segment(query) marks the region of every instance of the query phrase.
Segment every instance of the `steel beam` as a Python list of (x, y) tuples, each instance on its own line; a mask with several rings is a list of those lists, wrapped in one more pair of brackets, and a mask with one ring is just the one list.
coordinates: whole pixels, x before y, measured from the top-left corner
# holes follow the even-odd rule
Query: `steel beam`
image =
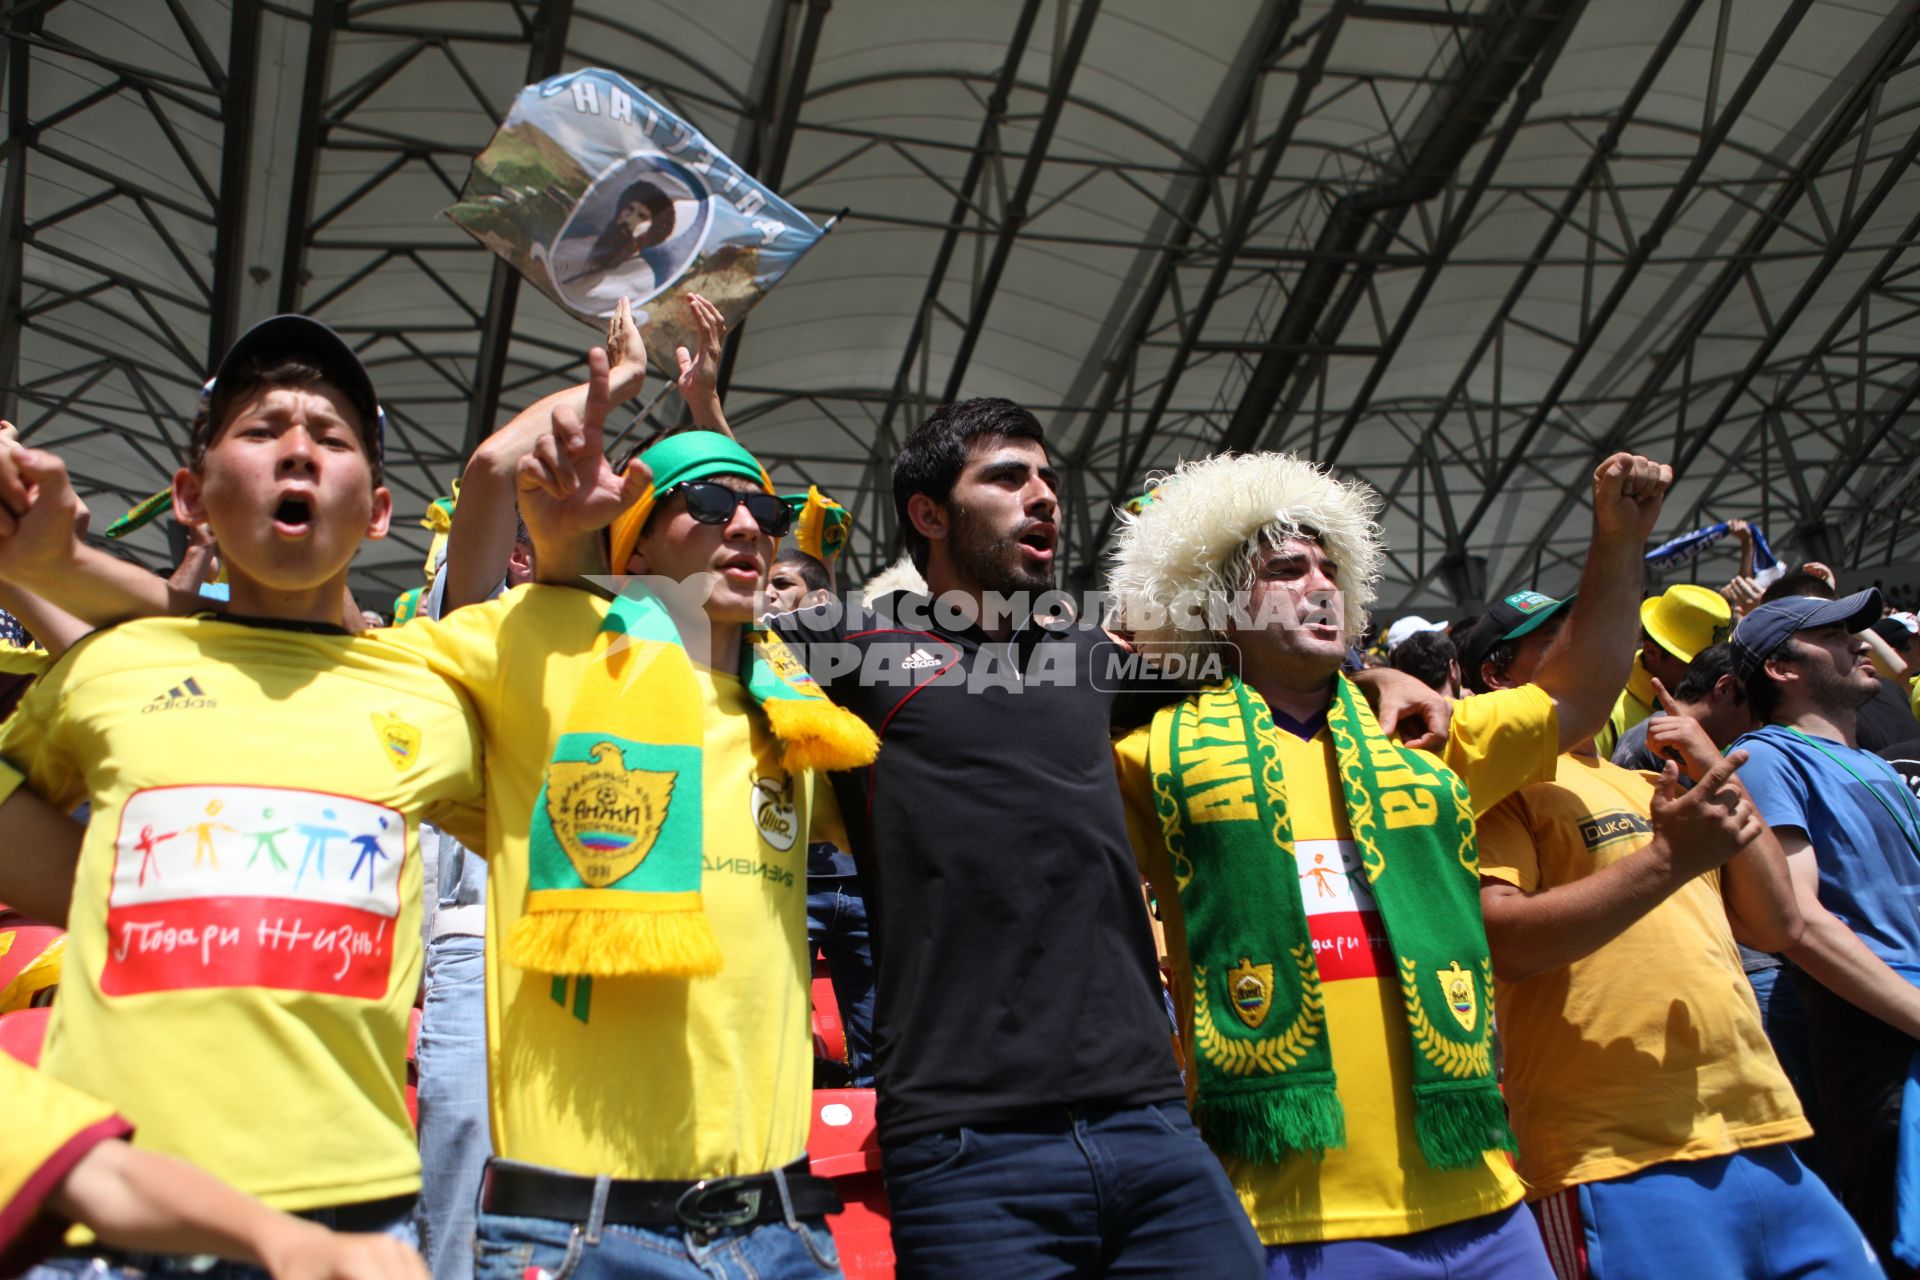
[[(1346, 317), (1336, 315), (1334, 325), (1325, 324), (1335, 291), (1346, 271), (1330, 257), (1354, 252), (1371, 232), (1376, 251), (1384, 252), (1406, 211), (1440, 192), (1538, 56), (1563, 29), (1562, 22), (1583, 7), (1568, 0), (1535, 0), (1512, 11), (1504, 23), (1477, 31), (1446, 80), (1448, 87), (1431, 99), (1411, 133), (1412, 156), (1401, 170), (1377, 187), (1343, 196), (1326, 216), (1316, 246), (1316, 259), (1303, 270), (1269, 336), (1276, 347), (1260, 358), (1221, 437), (1221, 448), (1238, 452), (1253, 447), (1261, 437), (1283, 390), (1303, 359), (1295, 348), (1335, 338)], [(1359, 301), (1360, 289), (1349, 289), (1347, 309)], [(1364, 269), (1354, 277), (1359, 284), (1367, 274)]]
[[(770, 190), (780, 191), (820, 39), (833, 0), (805, 0), (805, 10), (789, 63), (786, 57), (785, 10), (777, 30), (769, 33), (768, 47), (762, 50), (762, 66), (756, 69), (756, 121), (743, 131), (752, 144), (737, 162)], [(726, 338), (716, 384), (723, 396), (729, 386), (745, 331), (745, 319)], [(765, 63), (770, 52), (773, 60), (770, 69)]]
[(1567, 388), (1653, 252), (1688, 201), (1705, 168), (1750, 101), (1812, 6), (1812, 0), (1791, 0), (1728, 101), (1658, 210), (1625, 260), (1604, 299), (1593, 312), (1550, 385), (1512, 443), (1461, 528), (1449, 552), (1465, 551), (1478, 527), (1506, 487)]
[(0, 417), (11, 419), (18, 414), (19, 355), (25, 320), (23, 304), (24, 248), (26, 237), (26, 185), (29, 149), (36, 135), (30, 117), (29, 75), (32, 51), (27, 39), (40, 29), (40, 12), (12, 14), (6, 30), (9, 121), (5, 181), (0, 186), (0, 227), (5, 227), (7, 243), (0, 250)]
[[(1338, 0), (1320, 20), (1311, 51), (1296, 76), (1293, 94), (1263, 153), (1259, 169), (1246, 187), (1226, 233), (1222, 236), (1214, 267), (1199, 295), (1185, 315), (1181, 330), (1181, 344), (1160, 383), (1153, 404), (1134, 436), (1133, 445), (1117, 473), (1122, 482), (1139, 473), (1148, 450), (1160, 430), (1178, 382), (1233, 269), (1238, 252), (1252, 234), (1268, 188), (1305, 115), (1354, 0)], [(1115, 509), (1108, 503), (1087, 552), (1091, 555), (1107, 542), (1115, 520)]]
[[(480, 329), (478, 353), (462, 451), (465, 458), (492, 432), (498, 408), (521, 282), (520, 272), (496, 257), (492, 265), (488, 301)], [(573, 13), (575, 0), (542, 0), (530, 26), (526, 83), (534, 83), (557, 74), (564, 60), (566, 35)]]
[[(261, 0), (233, 0), (230, 16), (229, 51), (224, 75), (214, 83), (221, 93), (224, 130), (219, 201), (205, 367), (211, 370), (240, 333), (240, 295), (245, 272), (248, 192), (253, 183), (252, 153), (262, 11)], [(183, 27), (191, 24), (185, 13), (175, 12)]]
[[(1657, 363), (1595, 452), (1595, 463), (1627, 444), (1640, 428), (1668, 380), (1685, 365), (1724, 304), (1751, 275), (1751, 263), (1789, 218), (1816, 178), (1841, 150), (1876, 102), (1886, 80), (1898, 72), (1920, 41), (1910, 2), (1908, 17), (1895, 26), (1892, 38), (1881, 50), (1870, 73), (1844, 99), (1763, 210), (1698, 303), (1690, 309), (1680, 332), (1664, 343)], [(1770, 319), (1763, 338), (1741, 373), (1728, 385), (1710, 418), (1691, 431), (1689, 442), (1673, 460), (1677, 481), (1692, 466), (1705, 444), (1771, 358), (1780, 341), (1823, 282), (1845, 256), (1920, 149), (1920, 133), (1915, 133), (1867, 197), (1841, 226), (1832, 230), (1827, 244), (1785, 310)], [(1517, 567), (1551, 540), (1585, 492), (1571, 486), (1536, 532), (1503, 585), (1513, 588)], [(1704, 496), (1679, 523), (1679, 527), (1691, 527), (1704, 508)], [(1789, 386), (1773, 395), (1776, 404), (1785, 398), (1809, 365), (1803, 361)], [(1725, 466), (1705, 493), (1717, 493)], [(1732, 452), (1743, 452), (1751, 436)], [(1867, 295), (1862, 289), (1854, 304)]]

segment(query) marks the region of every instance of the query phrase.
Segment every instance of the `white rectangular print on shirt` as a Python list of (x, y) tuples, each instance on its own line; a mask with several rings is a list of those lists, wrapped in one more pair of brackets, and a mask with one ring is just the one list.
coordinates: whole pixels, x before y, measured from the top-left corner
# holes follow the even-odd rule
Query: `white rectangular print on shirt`
[(1308, 920), (1317, 965), (1323, 981), (1385, 976), (1396, 972), (1383, 922), (1367, 883), (1358, 848), (1352, 840), (1297, 840), (1295, 851), (1303, 907)]
[(368, 999), (382, 998), (390, 981), (402, 870), (409, 843), (407, 821), (399, 810), (356, 798), (302, 789), (222, 784), (149, 788), (133, 794), (121, 811), (108, 913), (109, 946), (101, 983), (106, 995), (224, 987), (262, 987)]

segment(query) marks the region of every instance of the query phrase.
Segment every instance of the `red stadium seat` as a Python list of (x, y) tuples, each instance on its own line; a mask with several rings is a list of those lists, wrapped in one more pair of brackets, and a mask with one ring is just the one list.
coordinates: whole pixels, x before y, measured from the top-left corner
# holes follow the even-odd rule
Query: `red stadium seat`
[(406, 1077), (405, 1100), (410, 1119), (417, 1132), (418, 1122), (418, 1090), (419, 1076), (417, 1050), (422, 1014), (420, 1007), (410, 1009), (410, 1015), (406, 1057)]
[(0, 1013), (26, 1008), (36, 1002), (46, 1003), (42, 994), (57, 985), (65, 934), (63, 930), (42, 924), (19, 924), (12, 927), (0, 928)]
[(875, 1128), (875, 1091), (871, 1089), (816, 1089), (813, 1095), (813, 1116), (808, 1145), (812, 1173), (835, 1181), (845, 1203), (845, 1211), (827, 1218), (847, 1280), (891, 1280), (895, 1264), (889, 1216)]
[(844, 1028), (824, 957), (817, 951), (813, 955), (811, 988), (812, 1006), (812, 1026), (815, 1057), (843, 1064), (849, 1062)]
[(51, 1007), (40, 1007), (20, 1010), (0, 1015), (0, 1051), (31, 1067), (37, 1066), (44, 1043), (51, 1014)]

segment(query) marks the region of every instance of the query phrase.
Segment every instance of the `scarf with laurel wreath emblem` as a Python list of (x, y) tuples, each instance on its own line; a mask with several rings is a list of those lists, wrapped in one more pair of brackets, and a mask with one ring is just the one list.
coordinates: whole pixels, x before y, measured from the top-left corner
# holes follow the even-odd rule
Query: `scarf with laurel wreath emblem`
[[(1345, 1145), (1345, 1120), (1334, 1071), (1323, 989), (1302, 897), (1276, 728), (1265, 700), (1235, 676), (1156, 713), (1150, 730), (1149, 763), (1156, 802), (1185, 917), (1192, 987), (1196, 1113), (1208, 1142), (1226, 1153), (1272, 1165), (1299, 1151), (1317, 1159)], [(1470, 1168), (1488, 1150), (1515, 1148), (1491, 1064), (1492, 971), (1480, 908), (1475, 829), (1467, 790), (1451, 771), (1389, 739), (1347, 677), (1340, 675), (1328, 716), (1350, 827), (1393, 951), (1412, 1054), (1415, 1131), (1424, 1157), (1433, 1169)]]
[[(507, 931), (503, 954), (513, 964), (540, 973), (588, 977), (644, 974), (681, 977), (710, 975), (722, 969), (722, 952), (702, 906), (704, 697), (674, 620), (659, 598), (634, 583), (609, 603), (535, 802), (530, 827), (529, 891), (526, 912)], [(850, 769), (873, 763), (879, 742), (866, 723), (829, 701), (799, 661), (773, 633), (748, 628), (742, 640), (740, 679), (780, 745), (782, 765), (791, 772)]]

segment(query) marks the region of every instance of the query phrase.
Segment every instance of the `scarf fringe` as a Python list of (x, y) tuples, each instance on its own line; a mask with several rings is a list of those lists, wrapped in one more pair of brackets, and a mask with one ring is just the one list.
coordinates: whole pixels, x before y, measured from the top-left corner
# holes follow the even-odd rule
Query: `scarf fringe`
[(1493, 1150), (1516, 1151), (1516, 1144), (1499, 1088), (1491, 1082), (1481, 1082), (1464, 1089), (1457, 1086), (1415, 1087), (1417, 1104), (1413, 1111), (1417, 1140), (1428, 1165), (1437, 1170), (1466, 1169), (1478, 1164), (1486, 1153)]
[(873, 764), (879, 749), (879, 741), (865, 721), (821, 698), (775, 697), (762, 703), (772, 730), (781, 743), (783, 765), (790, 771), (815, 770), (846, 770)]
[(641, 910), (588, 908), (529, 912), (516, 921), (508, 931), (503, 952), (505, 960), (519, 967), (544, 974), (617, 977), (640, 975), (689, 978), (718, 974), (723, 958), (714, 931), (703, 911), (654, 912)]
[(1344, 1112), (1335, 1082), (1311, 1083), (1290, 1079), (1285, 1087), (1205, 1097), (1201, 1109), (1202, 1126), (1209, 1144), (1230, 1154), (1259, 1163), (1278, 1165), (1297, 1152), (1319, 1161), (1328, 1149), (1343, 1149), (1346, 1143)]

